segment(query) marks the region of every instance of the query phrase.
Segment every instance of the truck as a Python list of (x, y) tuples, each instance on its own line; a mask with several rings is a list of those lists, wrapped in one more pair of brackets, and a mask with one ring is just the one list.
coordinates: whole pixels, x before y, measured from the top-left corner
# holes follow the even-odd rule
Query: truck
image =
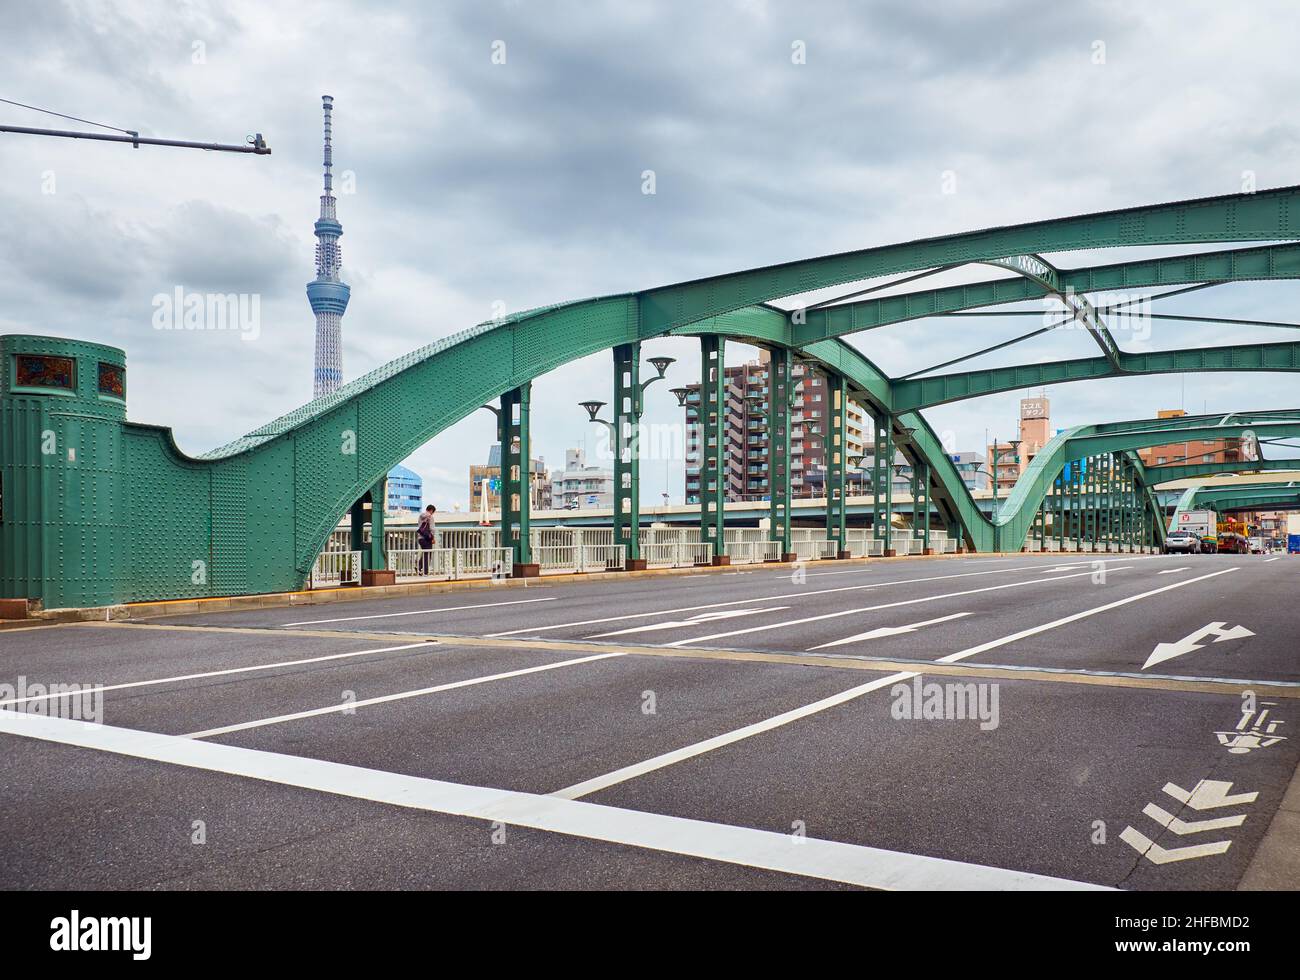
[[(1217, 533), (1217, 517), (1214, 511), (1208, 510), (1189, 510), (1178, 513), (1170, 531), (1188, 531), (1203, 537), (1212, 536)], [(1299, 527), (1296, 533), (1300, 533)]]

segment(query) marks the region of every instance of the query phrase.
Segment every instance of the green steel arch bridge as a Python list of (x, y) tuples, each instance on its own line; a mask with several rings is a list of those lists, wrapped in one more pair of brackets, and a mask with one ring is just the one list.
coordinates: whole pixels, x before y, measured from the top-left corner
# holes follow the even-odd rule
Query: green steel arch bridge
[[(388, 470), (459, 420), (493, 401), (503, 453), (503, 540), (511, 546), (516, 575), (534, 573), (529, 541), (530, 386), (533, 380), (568, 361), (612, 351), (615, 448), (615, 537), (638, 567), (639, 489), (637, 423), (642, 409), (641, 346), (657, 337), (689, 335), (699, 338), (704, 455), (700, 518), (703, 539), (721, 552), (724, 516), (724, 353), (728, 339), (764, 347), (771, 353), (770, 470), (772, 538), (790, 553), (790, 444), (794, 362), (802, 363), (828, 378), (826, 534), (845, 551), (846, 409), (851, 398), (874, 420), (876, 534), (888, 533), (891, 503), (887, 468), (898, 450), (913, 464), (927, 546), (932, 512), (947, 535), (974, 551), (1018, 550), (1031, 531), (1128, 547), (1156, 547), (1165, 532), (1153, 485), (1176, 476), (1143, 468), (1136, 450), (1175, 441), (1255, 436), (1263, 443), (1300, 435), (1300, 410), (1093, 424), (1060, 433), (1035, 457), (994, 519), (984, 517), (922, 412), (927, 407), (1021, 388), (1102, 378), (1184, 372), (1300, 371), (1300, 342), (1228, 345), (1153, 352), (1124, 351), (1106, 323), (1129, 303), (1095, 306), (1088, 293), (1156, 290), (1153, 300), (1227, 283), (1300, 278), (1300, 186), (1032, 222), (818, 257), (635, 292), (555, 304), (480, 324), (406, 355), (216, 450), (195, 458), (180, 452), (168, 428), (126, 421), (125, 354), (104, 345), (29, 335), (0, 336), (0, 596), (38, 599), (48, 608), (299, 589), (340, 516), (350, 510), (357, 531)], [(996, 306), (1044, 298), (1060, 304), (1061, 318), (1016, 340), (1059, 329), (1085, 329), (1098, 346), (1098, 356), (979, 370), (951, 369), (1018, 341), (994, 345), (908, 376), (891, 378), (843, 338), (891, 324), (937, 316), (969, 328)], [(892, 288), (972, 263), (997, 267), (997, 279), (874, 297), (875, 285), (792, 311), (775, 304), (783, 298), (890, 276)], [(1042, 256), (1082, 249), (1227, 243), (1253, 245), (1078, 268), (1057, 267)], [(367, 563), (372, 572), (384, 569), (382, 507), (375, 507)], [(1210, 322), (1295, 329), (1299, 324), (1249, 320)], [(1207, 318), (1151, 314), (1153, 319), (1193, 321)]]

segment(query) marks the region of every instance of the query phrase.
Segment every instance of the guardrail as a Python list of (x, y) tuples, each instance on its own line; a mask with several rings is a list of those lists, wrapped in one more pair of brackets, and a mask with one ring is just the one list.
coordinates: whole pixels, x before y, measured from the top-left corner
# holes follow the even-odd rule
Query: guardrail
[(730, 557), (733, 564), (760, 563), (767, 561), (778, 561), (781, 557), (781, 542), (764, 540), (751, 540), (725, 543), (723, 553)]
[(816, 560), (837, 558), (839, 551), (839, 544), (837, 540), (819, 539), (807, 539), (809, 540), (792, 541), (792, 549), (799, 560)]
[(513, 572), (513, 550), (506, 548), (436, 548), (427, 550), (413, 549), (390, 550), (386, 554), (387, 567), (394, 572), (396, 581), (401, 582), (450, 580), (475, 577), (509, 577)]
[(711, 564), (713, 553), (712, 545), (706, 542), (685, 540), (641, 544), (641, 557), (646, 560), (648, 567), (688, 567)]
[(318, 555), (312, 570), (310, 580), (311, 589), (334, 587), (351, 584), (359, 584), (361, 575), (362, 557), (360, 551), (325, 551)]

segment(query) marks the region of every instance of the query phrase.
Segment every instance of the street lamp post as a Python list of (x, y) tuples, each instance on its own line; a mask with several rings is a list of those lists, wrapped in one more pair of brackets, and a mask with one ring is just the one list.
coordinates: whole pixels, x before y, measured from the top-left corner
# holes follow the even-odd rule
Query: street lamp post
[(615, 543), (624, 546), (626, 556), (624, 566), (629, 571), (643, 570), (647, 564), (640, 556), (639, 450), (640, 422), (644, 407), (644, 392), (652, 383), (665, 378), (665, 371), (676, 359), (662, 356), (647, 358), (657, 373), (643, 383), (639, 378), (639, 344), (625, 344), (614, 348), (615, 376), (614, 421), (597, 417), (606, 403), (594, 400), (579, 402), (591, 422), (603, 424), (609, 432), (614, 459), (614, 500), (613, 526)]

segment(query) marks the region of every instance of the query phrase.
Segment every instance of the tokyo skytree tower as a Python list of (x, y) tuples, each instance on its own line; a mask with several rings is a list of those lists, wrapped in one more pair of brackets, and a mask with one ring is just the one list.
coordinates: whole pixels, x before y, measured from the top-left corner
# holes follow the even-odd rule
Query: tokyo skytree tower
[(320, 198), (320, 216), (313, 227), (318, 241), (316, 248), (316, 278), (306, 286), (307, 295), (316, 320), (316, 334), (313, 397), (318, 398), (335, 391), (342, 384), (341, 322), (349, 301), (350, 287), (340, 280), (341, 250), (339, 240), (343, 229), (336, 217), (336, 199), (332, 193), (332, 172), (331, 126), (332, 96), (324, 95), (322, 99), (324, 118), (324, 192)]

